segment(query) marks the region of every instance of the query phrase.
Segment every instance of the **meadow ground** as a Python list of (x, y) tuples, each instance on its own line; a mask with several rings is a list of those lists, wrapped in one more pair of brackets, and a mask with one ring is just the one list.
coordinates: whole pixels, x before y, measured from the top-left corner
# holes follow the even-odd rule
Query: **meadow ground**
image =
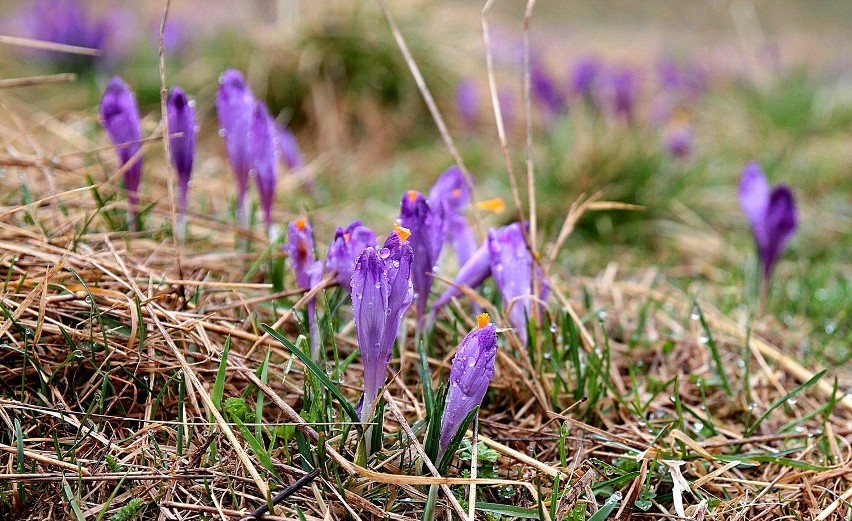
[[(240, 519), (269, 504), (265, 519), (542, 519), (852, 520), (852, 294), (852, 86), (848, 3), (780, 2), (771, 9), (760, 2), (707, 3), (706, 8), (589, 2), (542, 2), (533, 13), (532, 35), (539, 64), (564, 86), (578, 60), (592, 55), (606, 67), (635, 70), (639, 86), (630, 118), (615, 117), (604, 107), (608, 91), (568, 97), (568, 108), (551, 111), (534, 100), (531, 112), (537, 254), (552, 286), (547, 307), (530, 321), (528, 346), (510, 332), (501, 333), (495, 376), (470, 432), (442, 474), (423, 465), (431, 429), (458, 342), (476, 326), (473, 300), (501, 326), (509, 325), (499, 286), (489, 279), (477, 293), (443, 308), (430, 332), (418, 335), (409, 313), (372, 426), (366, 433), (352, 412), (363, 390), (363, 369), (348, 290), (326, 279), (308, 292), (299, 288), (280, 240), (269, 242), (258, 208), (248, 230), (236, 224), (233, 178), (216, 117), (217, 78), (227, 66), (242, 70), (255, 91), (296, 133), (308, 163), (280, 177), (273, 215), (281, 230), (300, 215), (309, 217), (321, 259), (337, 228), (358, 217), (383, 237), (390, 233), (406, 190), (427, 191), (453, 159), (376, 4), (304, 6), (300, 24), (279, 12), (244, 14), (230, 25), (226, 9), (210, 7), (209, 26), (164, 62), (167, 86), (179, 84), (195, 97), (200, 126), (185, 242), (177, 240), (174, 176), (163, 147), (155, 31), (164, 6), (152, 3), (136, 13), (148, 39), (116, 62), (52, 61), (7, 42), (0, 63), (4, 79), (74, 72), (76, 81), (0, 82), (0, 483), (0, 519)], [(447, 124), (459, 157), (476, 180), (475, 200), (505, 199), (506, 209), (496, 213), (473, 204), (467, 215), (480, 240), (488, 229), (531, 217), (524, 121), (521, 11), (498, 4), (489, 18), (498, 86), (506, 87), (507, 159), (518, 185), (516, 198), (491, 111), (478, 3), (423, 4), (403, 2), (391, 9)], [(740, 171), (752, 159), (760, 162), (772, 183), (787, 183), (796, 195), (801, 224), (761, 300), (754, 242), (737, 198)], [(98, 118), (97, 102), (110, 75), (120, 73), (136, 92), (142, 109), (144, 167), (139, 231), (128, 231), (122, 168)], [(317, 296), (322, 359), (311, 364), (306, 303)], [(472, 77), (480, 105), (470, 121), (456, 105), (456, 84)], [(701, 84), (682, 91), (660, 79), (660, 64), (668, 60)], [(456, 259), (448, 247), (432, 293), (440, 295), (457, 273)], [(667, 139), (678, 129), (689, 130), (691, 149), (681, 157), (667, 152)], [(169, 18), (180, 22), (192, 9), (177, 1)]]

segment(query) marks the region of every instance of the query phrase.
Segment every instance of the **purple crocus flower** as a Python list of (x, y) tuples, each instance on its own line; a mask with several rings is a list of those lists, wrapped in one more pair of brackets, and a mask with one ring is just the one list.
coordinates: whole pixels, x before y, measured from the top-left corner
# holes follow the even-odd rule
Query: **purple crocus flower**
[(380, 388), (384, 385), (387, 369), (404, 315), (414, 299), (411, 271), (414, 253), (409, 243), (400, 236), (398, 232), (394, 232), (387, 239), (382, 249), (378, 251), (371, 246), (367, 247), (358, 258), (351, 280), (353, 311), (364, 371), (364, 394), (360, 406), (361, 422), (368, 422)]
[(470, 78), (465, 78), (460, 81), (457, 88), (457, 93), (456, 100), (459, 117), (464, 126), (469, 129), (476, 128), (481, 106), (478, 86), (474, 80)]
[(250, 146), (248, 137), (255, 104), (254, 96), (241, 73), (233, 69), (228, 69), (219, 79), (220, 85), (217, 96), (216, 105), (221, 128), (220, 133), (225, 139), (227, 151), (237, 184), (237, 205), (240, 223), (243, 227), (248, 227), (248, 215), (246, 205), (246, 197), (249, 185), (250, 172), (252, 165)]
[(636, 73), (629, 69), (623, 69), (612, 72), (610, 79), (611, 100), (611, 109), (616, 116), (624, 119), (629, 122), (633, 121), (635, 114), (636, 104), (639, 88), (638, 79)]
[(784, 185), (770, 186), (759, 164), (754, 162), (747, 164), (742, 173), (739, 192), (741, 206), (751, 224), (763, 270), (764, 287), (768, 283), (775, 265), (798, 227), (798, 223), (795, 199), (790, 188)]
[(433, 280), (432, 274), (436, 269), (436, 264), (440, 255), (446, 236), (447, 224), (441, 216), (440, 210), (432, 208), (422, 193), (415, 191), (408, 191), (402, 198), (400, 214), (400, 224), (412, 233), (410, 241), (414, 254), (414, 263), (412, 269), (413, 286), (417, 296), (416, 312), (418, 319), (418, 328), (422, 327), (429, 295)]
[(252, 115), (249, 139), (249, 148), (252, 159), (252, 172), (255, 178), (266, 225), (271, 240), (275, 240), (276, 233), (273, 228), (272, 211), (279, 176), (278, 163), (278, 158), (276, 154), (276, 138), (277, 134), (275, 124), (265, 103), (257, 101)]
[(688, 158), (692, 151), (694, 136), (690, 127), (682, 124), (668, 129), (664, 137), (665, 149), (670, 156), (676, 159), (683, 160)]
[(470, 258), (477, 246), (476, 238), (464, 215), (464, 211), (470, 202), (470, 189), (463, 173), (458, 167), (454, 166), (445, 170), (433, 186), (429, 194), (428, 201), (431, 208), (438, 213), (446, 231), (445, 240), (452, 241), (456, 254), (459, 266), (463, 265)]
[(188, 200), (188, 192), (194, 157), (197, 131), (198, 130), (194, 106), (195, 104), (180, 87), (172, 87), (167, 100), (167, 117), (169, 133), (169, 145), (172, 162), (178, 174), (178, 181), (179, 201), (178, 208), (180, 225), (178, 233), (182, 237), (185, 232), (185, 216)]
[(368, 247), (376, 247), (377, 239), (374, 232), (359, 220), (355, 220), (345, 228), (338, 227), (335, 233), (333, 241), (329, 247), (325, 266), (326, 272), (336, 271), (338, 284), (342, 286), (348, 286), (351, 281), (354, 268), (358, 256)]
[(523, 230), (518, 222), (496, 229), (491, 229), (485, 242), (460, 269), (452, 285), (433, 304), (433, 314), (461, 293), (460, 287), (466, 286), (475, 289), (492, 274), (501, 293), (504, 307), (511, 307), (509, 321), (524, 345), (527, 341), (526, 319), (531, 316), (531, 309), (534, 268), (538, 285), (538, 296), (541, 301), (546, 301), (549, 296), (549, 284), (540, 268), (535, 266), (533, 259), (525, 243)]
[[(297, 282), (300, 288), (310, 290), (318, 284), (322, 275), (322, 263), (315, 259), (313, 231), (307, 219), (301, 217), (289, 223), (288, 247), (289, 261), (295, 273)], [(315, 299), (311, 299), (307, 305), (309, 325), (311, 336), (311, 348), (313, 361), (319, 360), (320, 341), (318, 324), (316, 320), (316, 304)]]
[(495, 371), (495, 362), (497, 350), (497, 338), (495, 325), (490, 322), (490, 317), (486, 314), (482, 314), (477, 317), (479, 327), (467, 335), (460, 344), (454, 357), (450, 374), (449, 385), (440, 431), (438, 460), (442, 460), (451, 442), (458, 432), (467, 416), (477, 407), (481, 405)]
[(544, 107), (549, 115), (553, 117), (557, 116), (562, 113), (567, 109), (567, 97), (564, 92), (560, 88), (544, 62), (536, 58), (532, 58), (530, 68), (530, 82), (532, 97)]
[(288, 127), (279, 127), (278, 136), (278, 147), (285, 164), (289, 170), (294, 171), (303, 167), (306, 163), (296, 137)]
[[(77, 0), (37, 0), (28, 3), (12, 22), (10, 29), (17, 31), (24, 36), (33, 39), (72, 45), (103, 51), (106, 49), (111, 27), (107, 19), (95, 20), (85, 10), (84, 3)], [(94, 57), (84, 55), (63, 53), (49, 51), (36, 53), (36, 55), (56, 65), (74, 67), (91, 65), (94, 61)]]
[[(129, 87), (121, 78), (116, 76), (111, 79), (103, 94), (100, 105), (100, 114), (102, 123), (117, 149), (122, 165), (126, 165), (141, 149), (141, 121), (135, 96)], [(141, 154), (125, 171), (124, 178), (125, 187), (128, 192), (129, 208), (129, 224), (131, 229), (135, 229), (137, 224), (136, 217), (138, 202), (138, 190), (141, 178), (142, 168)]]

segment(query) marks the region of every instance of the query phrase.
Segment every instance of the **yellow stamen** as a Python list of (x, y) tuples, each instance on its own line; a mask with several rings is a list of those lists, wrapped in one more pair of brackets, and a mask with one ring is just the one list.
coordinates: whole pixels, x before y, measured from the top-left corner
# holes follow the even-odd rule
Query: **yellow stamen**
[(418, 193), (417, 191), (413, 190), (409, 190), (407, 193), (407, 195), (410, 201), (412, 202), (416, 201)]
[(479, 329), (486, 327), (490, 322), (490, 317), (488, 313), (483, 313), (477, 316), (477, 324)]
[(489, 211), (495, 213), (502, 213), (505, 209), (505, 203), (503, 199), (498, 197), (497, 198), (481, 201), (477, 203), (477, 207), (483, 210)]
[(393, 226), (395, 231), (397, 232), (400, 237), (400, 241), (404, 242), (411, 236), (411, 232), (409, 229), (402, 226), (398, 223), (395, 223)]
[(307, 219), (303, 217), (301, 217), (295, 220), (295, 224), (298, 229), (304, 232), (307, 228)]

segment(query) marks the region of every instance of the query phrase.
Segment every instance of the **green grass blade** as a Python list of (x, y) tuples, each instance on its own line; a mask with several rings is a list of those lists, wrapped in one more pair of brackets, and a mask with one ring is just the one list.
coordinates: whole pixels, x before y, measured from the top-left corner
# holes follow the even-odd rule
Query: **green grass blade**
[(750, 437), (767, 417), (778, 407), (805, 390), (814, 385), (827, 373), (827, 370), (823, 370), (814, 376), (806, 382), (777, 400), (744, 432), (744, 437)]

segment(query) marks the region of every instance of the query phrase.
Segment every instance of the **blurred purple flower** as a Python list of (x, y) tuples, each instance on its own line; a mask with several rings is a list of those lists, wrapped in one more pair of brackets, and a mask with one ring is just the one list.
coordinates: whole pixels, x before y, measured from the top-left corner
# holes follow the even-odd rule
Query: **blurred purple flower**
[(497, 350), (496, 328), (486, 313), (478, 316), (478, 328), (469, 333), (461, 342), (453, 359), (449, 382), (449, 388), (441, 424), (438, 461), (440, 461), (468, 415), (481, 404), (495, 372), (495, 362)]
[(542, 105), (551, 117), (555, 117), (566, 111), (567, 107), (567, 96), (559, 86), (556, 80), (549, 70), (544, 62), (537, 58), (532, 57), (530, 67), (530, 76), (531, 92), (533, 99)]
[[(112, 78), (105, 90), (101, 99), (100, 110), (101, 121), (117, 151), (123, 165), (127, 164), (141, 149), (141, 121), (135, 96), (129, 87), (121, 78), (116, 76)], [(125, 188), (128, 192), (129, 206), (129, 226), (135, 230), (137, 223), (136, 215), (139, 197), (138, 191), (142, 172), (142, 158), (140, 154), (132, 165), (125, 170), (124, 179)]]
[(220, 133), (225, 139), (227, 152), (236, 178), (237, 186), (237, 204), (240, 223), (245, 228), (248, 224), (248, 215), (246, 205), (246, 197), (249, 185), (250, 172), (252, 165), (250, 146), (248, 138), (255, 101), (252, 91), (246, 83), (242, 74), (233, 69), (228, 69), (219, 79), (220, 85), (216, 101), (217, 111), (221, 129)]
[(453, 243), (459, 266), (463, 265), (470, 257), (477, 246), (475, 237), (464, 215), (464, 211), (469, 204), (471, 195), (469, 187), (464, 175), (458, 167), (454, 166), (444, 171), (433, 186), (429, 194), (428, 201), (432, 210), (438, 213), (446, 231), (445, 240)]
[[(169, 18), (163, 32), (163, 48), (165, 56), (177, 56), (183, 53), (189, 45), (190, 39), (190, 26), (185, 20)], [(158, 50), (159, 40), (160, 22), (155, 23), (154, 38), (154, 48)]]
[(610, 96), (611, 108), (616, 117), (624, 118), (627, 122), (632, 122), (635, 116), (636, 104), (639, 92), (639, 87), (638, 78), (635, 72), (629, 69), (622, 69), (613, 72), (610, 77)]
[(337, 271), (337, 281), (341, 286), (348, 287), (351, 281), (353, 271), (357, 258), (366, 247), (377, 247), (377, 239), (374, 232), (359, 220), (355, 220), (344, 229), (340, 227), (337, 228), (333, 241), (329, 247), (325, 266), (326, 272)]
[(676, 159), (683, 160), (689, 157), (692, 151), (694, 138), (693, 132), (689, 126), (685, 124), (681, 124), (672, 127), (667, 130), (664, 137), (664, 141), (666, 152), (672, 157)]
[(306, 163), (296, 137), (288, 127), (279, 127), (278, 140), (278, 147), (285, 164), (289, 170), (294, 171), (303, 167)]
[(476, 128), (481, 108), (480, 95), (477, 83), (472, 78), (464, 78), (458, 83), (456, 100), (459, 117), (464, 126), (469, 129)]
[(436, 269), (436, 265), (448, 232), (446, 222), (442, 218), (440, 210), (431, 208), (423, 194), (412, 190), (407, 192), (402, 199), (400, 213), (400, 224), (411, 232), (410, 244), (414, 252), (412, 272), (413, 287), (417, 297), (416, 313), (418, 320), (418, 327), (422, 327), (427, 303), (433, 280), (432, 274)]
[(273, 228), (272, 207), (274, 203), (279, 175), (278, 166), (278, 158), (276, 154), (276, 143), (277, 131), (273, 120), (265, 103), (257, 101), (252, 115), (249, 138), (250, 154), (252, 158), (252, 170), (257, 186), (265, 223), (270, 235), (270, 240), (275, 240), (276, 233)]
[(179, 202), (178, 207), (180, 224), (178, 233), (182, 236), (185, 232), (185, 216), (188, 200), (188, 192), (194, 157), (197, 131), (198, 130), (194, 106), (195, 104), (180, 87), (172, 87), (167, 100), (167, 117), (169, 133), (169, 145), (172, 162), (178, 174), (178, 182)]
[(763, 269), (764, 284), (768, 283), (775, 265), (798, 227), (797, 209), (794, 196), (790, 188), (784, 185), (770, 186), (759, 164), (753, 161), (747, 165), (742, 173), (739, 190), (740, 204), (751, 225)]
[(380, 389), (385, 383), (387, 369), (404, 315), (413, 300), (413, 288), (411, 280), (411, 271), (413, 252), (410, 245), (394, 231), (379, 252), (372, 246), (367, 247), (358, 258), (351, 280), (353, 311), (364, 372), (364, 394), (360, 406), (361, 422), (368, 422)]
[(574, 94), (583, 98), (588, 101), (593, 100), (594, 88), (599, 76), (604, 68), (601, 63), (597, 58), (591, 57), (585, 57), (578, 61), (573, 68), (571, 79), (571, 85)]

